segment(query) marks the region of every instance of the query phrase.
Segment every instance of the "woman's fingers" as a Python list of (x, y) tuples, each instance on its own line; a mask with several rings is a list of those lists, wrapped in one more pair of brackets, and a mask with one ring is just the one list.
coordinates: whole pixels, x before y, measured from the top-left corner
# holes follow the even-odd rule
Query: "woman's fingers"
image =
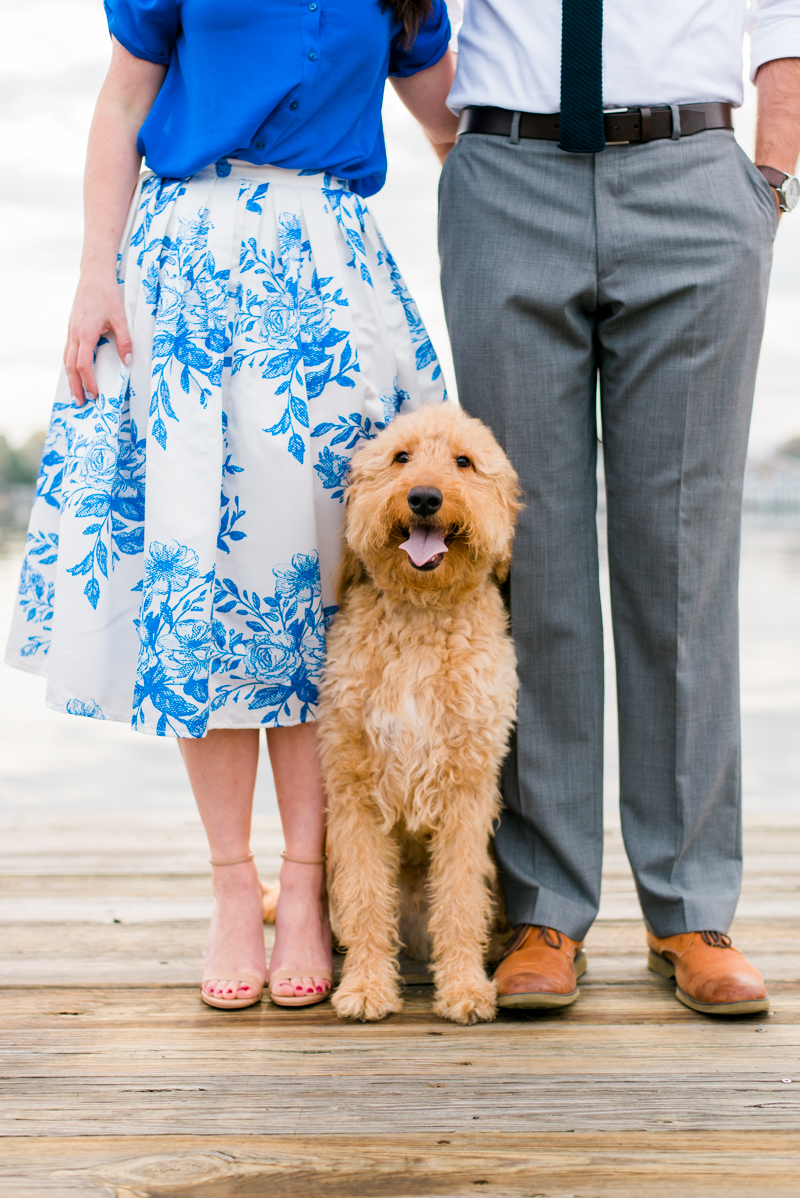
[(94, 399), (97, 394), (93, 370), (94, 351), (102, 331), (87, 322), (77, 326), (71, 322), (64, 357), (64, 363), (71, 394), (77, 404), (82, 407), (87, 397)]
[(72, 397), (80, 407), (87, 398), (96, 399), (98, 392), (94, 370), (94, 361), (98, 343), (103, 336), (113, 333), (119, 358), (129, 367), (132, 359), (132, 344), (116, 274), (90, 275), (82, 276), (75, 299), (64, 356), (65, 367)]
[(82, 406), (85, 400), (81, 378), (77, 368), (78, 342), (71, 333), (64, 354), (64, 361), (67, 378), (71, 395), (78, 405)]
[(93, 368), (94, 364), (94, 354), (99, 335), (92, 338), (82, 337), (76, 354), (76, 370), (79, 377), (79, 391), (76, 398), (80, 404), (84, 395), (89, 398), (96, 399), (97, 391)]
[(115, 337), (118, 356), (126, 366), (130, 367), (132, 360), (132, 342), (123, 309), (119, 314), (115, 314), (111, 319), (111, 326)]

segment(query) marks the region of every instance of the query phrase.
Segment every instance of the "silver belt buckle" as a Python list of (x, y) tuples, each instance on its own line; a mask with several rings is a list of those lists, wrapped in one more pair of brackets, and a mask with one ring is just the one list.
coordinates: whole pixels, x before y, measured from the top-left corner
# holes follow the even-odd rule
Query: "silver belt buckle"
[[(603, 110), (603, 116), (617, 114), (626, 113), (634, 110), (629, 107), (621, 107), (623, 108), (618, 108)], [(627, 140), (617, 141), (607, 141), (606, 146), (621, 145), (627, 145), (632, 144), (628, 138)]]

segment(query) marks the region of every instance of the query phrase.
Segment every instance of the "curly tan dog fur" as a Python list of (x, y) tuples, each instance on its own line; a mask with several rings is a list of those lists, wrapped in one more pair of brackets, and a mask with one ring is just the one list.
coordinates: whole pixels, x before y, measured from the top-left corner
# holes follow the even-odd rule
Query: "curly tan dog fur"
[(508, 572), (519, 490), (516, 474), (488, 428), (447, 403), (400, 417), (354, 455), (348, 491), (345, 558), (340, 594), (340, 612), (329, 635), (318, 728), (329, 807), (328, 842), (329, 884), (335, 931), (347, 951), (342, 980), (332, 1000), (339, 1016), (374, 1020), (401, 1009), (396, 953), (403, 942), (415, 956), (427, 956), (430, 942), (438, 1014), (463, 1024), (495, 1017), (496, 992), (484, 969), (484, 955), (495, 910), (496, 876), (490, 849), (492, 823), (499, 809), (498, 774), (515, 716), (517, 683), (513, 648), (498, 584)]

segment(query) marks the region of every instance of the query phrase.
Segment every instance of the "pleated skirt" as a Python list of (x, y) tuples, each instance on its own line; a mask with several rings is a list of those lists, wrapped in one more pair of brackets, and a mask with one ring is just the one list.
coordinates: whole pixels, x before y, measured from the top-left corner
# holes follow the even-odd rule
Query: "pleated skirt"
[(211, 728), (279, 727), (314, 719), (328, 622), (335, 616), (335, 576), (340, 557), (346, 479), (351, 454), (396, 415), (445, 398), (440, 368), (419, 314), (365, 204), (344, 182), (326, 175), (223, 160), (186, 180), (143, 176), (133, 200), (117, 271), (134, 346), (130, 370), (119, 359), (113, 339), (100, 341), (95, 364), (99, 398), (80, 407), (71, 399), (65, 376), (59, 382), (37, 489), (6, 660), (12, 665), (47, 675), (47, 706), (70, 714), (127, 722), (142, 733), (200, 738)]

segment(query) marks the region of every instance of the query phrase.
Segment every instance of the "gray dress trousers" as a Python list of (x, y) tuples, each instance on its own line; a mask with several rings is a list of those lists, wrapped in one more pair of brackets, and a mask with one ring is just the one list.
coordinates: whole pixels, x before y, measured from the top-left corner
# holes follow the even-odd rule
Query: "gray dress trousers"
[(504, 809), (495, 839), (511, 923), (546, 924), (580, 940), (597, 914), (602, 854), (603, 652), (596, 531), (596, 395), (599, 375), (619, 717), (621, 825), (646, 922), (659, 937), (701, 929), (727, 930), (734, 915), (741, 879), (741, 799), (737, 600), (742, 482), (777, 213), (773, 192), (727, 130), (607, 149), (595, 155), (566, 154), (550, 142), (464, 134), (445, 162), (440, 187), (440, 246), (443, 294), (462, 405), (493, 428), (520, 474), (525, 496), (508, 587), (521, 682), (518, 729), (503, 772)]

